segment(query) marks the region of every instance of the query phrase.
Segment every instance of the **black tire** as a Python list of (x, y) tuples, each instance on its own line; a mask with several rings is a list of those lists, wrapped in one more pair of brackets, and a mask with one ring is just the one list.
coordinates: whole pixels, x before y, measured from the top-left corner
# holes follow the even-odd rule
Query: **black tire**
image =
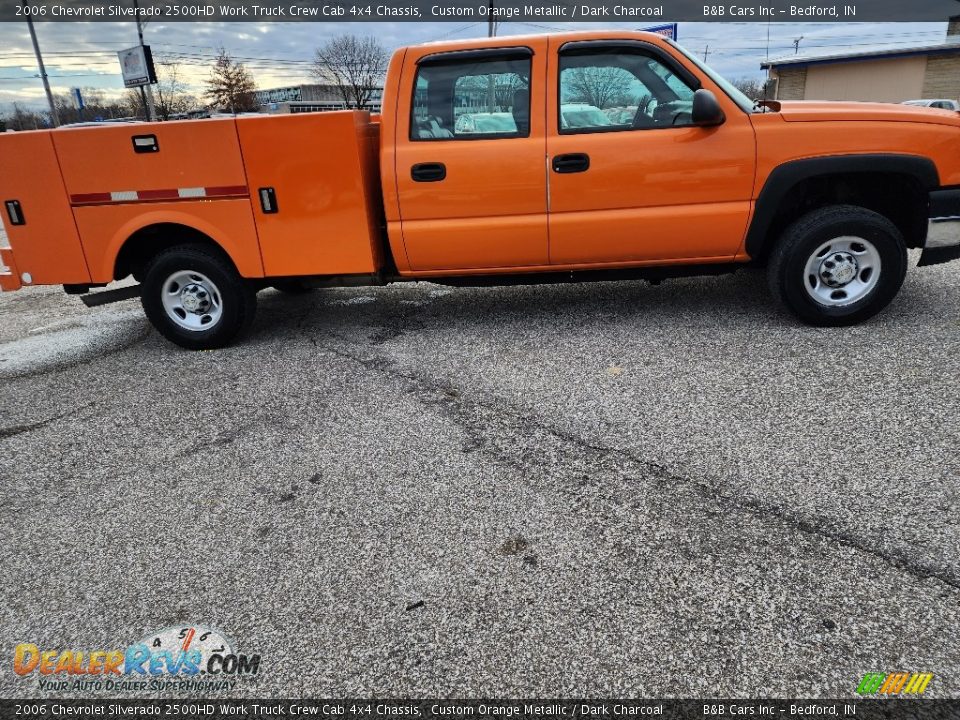
[[(803, 322), (817, 326), (848, 326), (867, 320), (885, 308), (899, 292), (905, 276), (908, 260), (906, 245), (901, 233), (891, 221), (877, 213), (858, 206), (836, 205), (814, 210), (797, 220), (785, 230), (771, 253), (768, 266), (768, 280), (771, 293)], [(815, 285), (817, 279), (806, 274), (807, 264), (826, 242), (844, 237), (862, 238), (872, 244), (880, 258), (879, 273), (872, 288), (855, 301), (840, 305), (827, 305), (815, 300), (806, 287)]]
[(302, 280), (298, 279), (287, 279), (283, 280), (276, 280), (270, 281), (274, 289), (282, 293), (290, 295), (302, 295), (312, 293), (316, 288), (310, 286)]
[[(163, 251), (150, 261), (142, 284), (141, 301), (146, 315), (158, 332), (173, 343), (190, 350), (202, 350), (226, 347), (251, 325), (256, 311), (256, 294), (254, 288), (239, 275), (229, 258), (216, 250), (203, 245), (185, 244)], [(167, 312), (162, 297), (165, 283), (176, 273), (184, 271), (203, 274), (217, 287), (220, 310), (219, 317), (209, 328), (189, 329), (176, 323)]]

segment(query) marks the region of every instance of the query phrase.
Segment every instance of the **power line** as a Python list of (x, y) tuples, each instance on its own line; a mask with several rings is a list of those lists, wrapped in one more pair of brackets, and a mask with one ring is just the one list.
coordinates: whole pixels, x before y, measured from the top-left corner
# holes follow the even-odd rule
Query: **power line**
[(473, 23), (468, 23), (455, 29), (441, 35), (437, 36), (437, 40), (445, 39), (445, 38), (449, 37), (469, 28), (471, 28), (481, 23), (477, 22), (471, 22)]

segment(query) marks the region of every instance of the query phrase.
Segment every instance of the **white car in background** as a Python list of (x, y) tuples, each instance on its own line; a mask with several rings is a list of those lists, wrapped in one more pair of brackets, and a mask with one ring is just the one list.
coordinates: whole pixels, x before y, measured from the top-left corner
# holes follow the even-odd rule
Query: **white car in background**
[(488, 134), (517, 133), (517, 126), (512, 113), (497, 112), (499, 113), (478, 113), (461, 115), (457, 118), (455, 126), (455, 134)]
[(960, 102), (955, 100), (943, 99), (924, 99), (920, 100), (911, 100), (901, 103), (907, 105), (957, 111), (960, 111)]
[(586, 103), (563, 103), (561, 107), (561, 116), (563, 129), (607, 127), (614, 124), (600, 108)]

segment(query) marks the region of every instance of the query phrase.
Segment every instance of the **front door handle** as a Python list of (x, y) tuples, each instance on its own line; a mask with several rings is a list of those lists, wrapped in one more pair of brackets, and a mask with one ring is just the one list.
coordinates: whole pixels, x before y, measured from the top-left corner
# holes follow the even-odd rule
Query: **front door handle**
[(411, 167), (411, 176), (414, 181), (419, 182), (438, 182), (444, 180), (446, 176), (446, 166), (442, 163), (420, 163)]
[(577, 173), (587, 171), (590, 166), (590, 159), (588, 155), (583, 153), (566, 154), (558, 155), (553, 158), (552, 165), (554, 172), (561, 174)]

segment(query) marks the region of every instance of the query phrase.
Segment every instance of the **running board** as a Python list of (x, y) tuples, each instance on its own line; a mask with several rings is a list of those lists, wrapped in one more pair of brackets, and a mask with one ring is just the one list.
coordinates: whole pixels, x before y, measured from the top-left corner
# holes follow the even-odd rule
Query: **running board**
[(135, 298), (141, 296), (141, 286), (139, 284), (96, 293), (86, 294), (81, 297), (82, 302), (88, 307), (95, 307)]

